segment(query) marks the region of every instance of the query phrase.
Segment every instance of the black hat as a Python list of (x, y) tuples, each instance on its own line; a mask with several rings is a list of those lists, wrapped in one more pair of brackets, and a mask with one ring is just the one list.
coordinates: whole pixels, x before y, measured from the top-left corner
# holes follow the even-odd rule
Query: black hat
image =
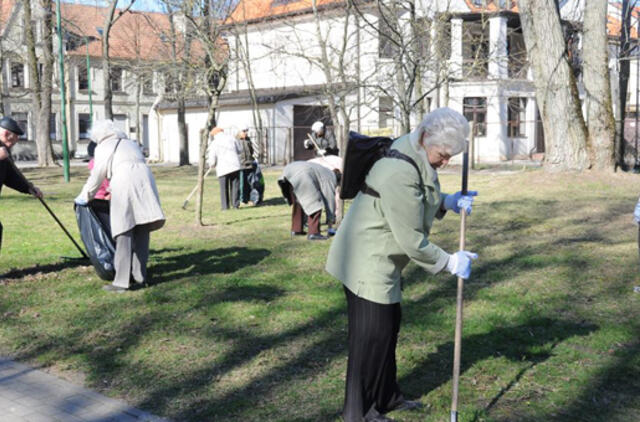
[(20, 136), (24, 135), (24, 132), (20, 127), (16, 121), (9, 117), (4, 116), (0, 120), (0, 127), (1, 127)]

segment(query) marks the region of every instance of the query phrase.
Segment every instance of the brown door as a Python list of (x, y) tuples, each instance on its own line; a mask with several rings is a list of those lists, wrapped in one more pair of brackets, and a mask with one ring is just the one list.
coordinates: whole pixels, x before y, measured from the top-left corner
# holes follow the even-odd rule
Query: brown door
[(293, 112), (293, 122), (294, 126), (293, 135), (293, 159), (297, 161), (314, 158), (316, 154), (314, 150), (306, 150), (304, 147), (304, 140), (307, 139), (307, 134), (311, 132), (310, 128), (313, 123), (318, 120), (323, 122), (327, 128), (332, 127), (332, 123), (329, 111), (327, 106), (316, 106), (294, 105)]

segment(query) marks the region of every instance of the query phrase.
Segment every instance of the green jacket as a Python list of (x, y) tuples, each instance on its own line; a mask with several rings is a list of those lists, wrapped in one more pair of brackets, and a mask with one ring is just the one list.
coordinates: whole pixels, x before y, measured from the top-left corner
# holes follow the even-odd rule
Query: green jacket
[(409, 135), (405, 135), (394, 142), (391, 147), (411, 157), (419, 167), (424, 185), (421, 190), (417, 172), (409, 162), (394, 158), (384, 158), (377, 161), (366, 178), (366, 183), (380, 194), (380, 199), (361, 192), (355, 197), (330, 247), (326, 269), (329, 273), (341, 281), (351, 291), (358, 296), (383, 305), (401, 302), (401, 272), (411, 259), (431, 273), (436, 273), (445, 268), (449, 255), (428, 239), (433, 218), (443, 218), (444, 212), (439, 208), (446, 194), (441, 194), (436, 171), (429, 165), (425, 151), (411, 142)]

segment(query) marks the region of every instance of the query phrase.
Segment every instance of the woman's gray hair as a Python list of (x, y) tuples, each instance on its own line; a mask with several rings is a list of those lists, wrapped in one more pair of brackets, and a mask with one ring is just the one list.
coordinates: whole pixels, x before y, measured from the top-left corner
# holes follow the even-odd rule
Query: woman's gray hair
[(421, 123), (414, 131), (413, 135), (422, 141), (425, 146), (440, 146), (444, 148), (446, 152), (452, 156), (456, 155), (465, 150), (467, 139), (470, 133), (470, 126), (466, 118), (458, 112), (448, 107), (443, 107), (435, 110), (426, 115)]
[(92, 123), (92, 126), (89, 132), (90, 138), (98, 144), (107, 139), (113, 137), (121, 139), (128, 139), (127, 135), (111, 120), (107, 119), (97, 120)]

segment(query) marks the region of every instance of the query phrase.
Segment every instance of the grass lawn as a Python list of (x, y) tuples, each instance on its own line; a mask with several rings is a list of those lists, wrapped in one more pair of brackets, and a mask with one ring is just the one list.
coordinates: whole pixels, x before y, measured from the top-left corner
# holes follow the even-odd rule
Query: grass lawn
[[(323, 271), (329, 243), (289, 238), (290, 209), (279, 196), (276, 171), (266, 171), (266, 205), (220, 212), (216, 178), (209, 177), (205, 194), (205, 228), (194, 225), (193, 200), (185, 212), (180, 207), (195, 183), (195, 168), (154, 168), (167, 220), (165, 228), (152, 234), (150, 265), (154, 286), (120, 295), (106, 293), (91, 266), (64, 258), (79, 254), (37, 200), (5, 188), (0, 203), (4, 237), (0, 259), (0, 351), (150, 411), (180, 421), (337, 421), (342, 404), (346, 360), (345, 299), (340, 284)], [(506, 173), (475, 172), (470, 177), (470, 186), (481, 192), (468, 223), (467, 246), (481, 256), (465, 289), (465, 315), (459, 409), (461, 421), (640, 421), (640, 295), (631, 289), (640, 283), (636, 225), (632, 225), (632, 212), (640, 190), (640, 175), (548, 174), (539, 170)], [(449, 421), (456, 279), (446, 274), (430, 276), (411, 263), (405, 272), (403, 319), (398, 348), (398, 378), (405, 395), (428, 404), (422, 411), (390, 414), (399, 421)], [(86, 169), (75, 167), (70, 185), (62, 182), (61, 169), (28, 171), (24, 173), (44, 191), (47, 202), (79, 241), (72, 203), (87, 175)], [(435, 224), (431, 239), (448, 251), (456, 250), (460, 218), (450, 215)], [(443, 191), (458, 190), (459, 175), (441, 174)]]

